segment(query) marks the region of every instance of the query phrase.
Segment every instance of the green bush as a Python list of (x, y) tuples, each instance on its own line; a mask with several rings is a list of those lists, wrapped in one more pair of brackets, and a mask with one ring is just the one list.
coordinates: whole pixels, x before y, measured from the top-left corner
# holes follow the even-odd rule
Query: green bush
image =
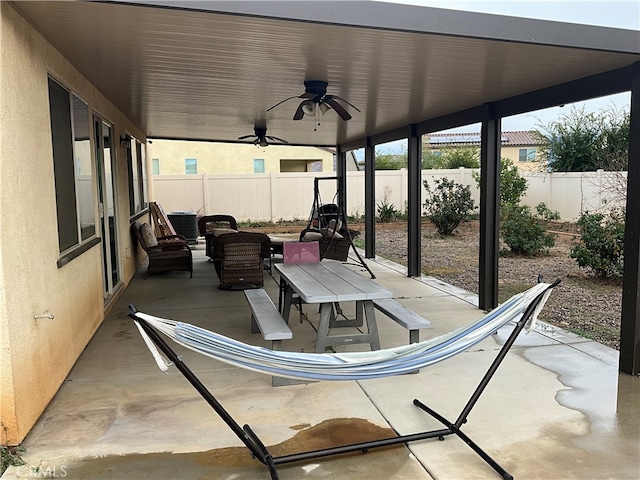
[[(553, 247), (555, 243), (555, 239), (554, 235), (546, 232), (544, 227), (540, 222), (538, 217), (533, 215), (529, 206), (511, 205), (505, 205), (501, 213), (500, 230), (505, 243), (513, 253), (529, 256), (533, 256), (539, 254), (546, 249)], [(551, 215), (557, 215), (557, 212), (551, 212), (543, 203), (535, 207), (538, 212), (542, 211)]]
[[(500, 163), (500, 203), (501, 209), (507, 205), (517, 205), (528, 188), (526, 179), (521, 176), (518, 169), (509, 158), (501, 158)], [(473, 172), (472, 176), (476, 182), (479, 189), (480, 187), (480, 172)]]
[(385, 196), (385, 199), (377, 204), (378, 218), (381, 223), (387, 223), (395, 221), (400, 213), (396, 209), (394, 204), (389, 203)]
[(580, 217), (577, 223), (581, 228), (581, 234), (580, 243), (571, 249), (570, 257), (575, 259), (580, 267), (589, 269), (598, 276), (604, 278), (612, 276), (621, 277), (623, 273), (625, 218), (623, 211), (612, 209), (607, 216), (601, 213), (594, 213), (584, 212)]
[(426, 210), (426, 215), (436, 227), (440, 235), (451, 235), (456, 228), (463, 222), (468, 220), (470, 213), (475, 207), (474, 203), (471, 197), (470, 187), (459, 184), (452, 180), (445, 178), (434, 180), (435, 186), (435, 190), (432, 192), (428, 182), (424, 181), (427, 197), (424, 206)]

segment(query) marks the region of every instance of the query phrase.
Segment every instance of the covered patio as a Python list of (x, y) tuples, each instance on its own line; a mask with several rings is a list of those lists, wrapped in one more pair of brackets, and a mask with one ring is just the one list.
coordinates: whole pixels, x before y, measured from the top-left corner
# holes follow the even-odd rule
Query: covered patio
[[(469, 419), (468, 432), (516, 477), (638, 478), (638, 377), (640, 361), (640, 32), (371, 2), (232, 2), (144, 1), (2, 2), (2, 86), (1, 239), (2, 444), (27, 447), (26, 461), (74, 478), (268, 478), (263, 466), (234, 449), (238, 443), (179, 374), (160, 375), (125, 311), (130, 302), (143, 311), (194, 323), (247, 342), (262, 342), (249, 332), (249, 310), (242, 293), (217, 291), (215, 274), (200, 245), (196, 248), (193, 280), (179, 272), (144, 279), (144, 253), (131, 234), (131, 223), (148, 219), (148, 201), (154, 201), (149, 158), (144, 159), (144, 143), (154, 138), (237, 143), (257, 127), (294, 144), (336, 148), (336, 176), (344, 181), (348, 152), (365, 150), (365, 256), (394, 296), (433, 322), (429, 337), (450, 330), (497, 306), (500, 137), (502, 117), (616, 93), (631, 92), (628, 189), (620, 353), (555, 329), (522, 337)], [(414, 375), (365, 382), (323, 383), (272, 388), (270, 379), (180, 352), (240, 423), (249, 423), (268, 445), (330, 438), (338, 431), (388, 434), (389, 427), (404, 434), (430, 420), (410, 404), (414, 396), (454, 417), (490, 361), (501, 335), (468, 352)], [(452, 291), (436, 280), (421, 281), (421, 135), (473, 123), (481, 123), (481, 170), (479, 285), (477, 295)], [(421, 442), (360, 458), (329, 460), (282, 468), (282, 478), (337, 476), (341, 478), (487, 478), (495, 473), (453, 437), (444, 442)], [(375, 257), (375, 146), (402, 139), (408, 143), (408, 267), (399, 269)], [(349, 101), (350, 121), (330, 110), (320, 118), (314, 96), (314, 117), (294, 119), (307, 81), (327, 83), (327, 93)], [(315, 332), (309, 323), (295, 324), (290, 350), (311, 349)], [(380, 319), (382, 347), (407, 343), (407, 331)], [(77, 153), (85, 153), (87, 172), (78, 171)], [(7, 478), (24, 476), (26, 466), (8, 470)], [(337, 203), (344, 207), (347, 196), (343, 183)], [(276, 282), (267, 283), (267, 291), (277, 300)]]
[[(173, 366), (166, 375), (160, 372), (127, 313), (129, 303), (147, 313), (192, 323), (252, 344), (271, 347), (259, 334), (250, 334), (250, 311), (242, 291), (219, 291), (213, 265), (206, 260), (202, 239), (194, 248), (194, 277), (180, 271), (145, 278), (144, 263), (98, 330), (58, 392), (22, 445), (28, 449), (24, 459), (42, 470), (76, 479), (119, 479), (270, 478), (267, 468), (256, 460)], [(520, 479), (555, 478), (576, 479), (597, 478), (636, 479), (640, 473), (640, 423), (639, 384), (633, 376), (618, 373), (618, 352), (543, 323), (531, 334), (521, 334), (462, 429), (511, 474)], [(238, 422), (250, 425), (275, 455), (292, 453), (438, 428), (438, 423), (412, 404), (414, 397), (454, 420), (512, 328), (506, 328), (467, 352), (413, 374), (366, 381), (327, 382), (271, 387), (271, 377), (233, 367), (176, 345), (176, 351)], [(370, 452), (283, 465), (278, 468), (281, 479), (318, 478), (360, 479), (367, 478), (421, 479), (500, 478), (487, 464), (453, 435), (442, 441), (432, 439)], [(394, 298), (432, 321), (432, 328), (420, 331), (422, 339), (444, 334), (481, 316), (476, 296), (429, 278), (408, 278), (400, 266), (378, 258), (367, 261), (379, 283), (394, 291)], [(306, 304), (307, 321), (292, 315), (293, 340), (285, 341), (285, 350), (313, 352), (318, 312)], [(407, 344), (407, 331), (377, 313), (382, 348)], [(278, 283), (265, 271), (265, 288), (277, 303)], [(24, 479), (27, 466), (10, 468), (2, 479)]]

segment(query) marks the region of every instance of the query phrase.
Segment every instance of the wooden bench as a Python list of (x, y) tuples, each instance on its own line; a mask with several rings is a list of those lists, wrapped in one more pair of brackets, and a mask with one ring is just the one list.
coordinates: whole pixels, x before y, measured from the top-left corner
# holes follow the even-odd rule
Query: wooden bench
[[(281, 315), (264, 289), (248, 289), (243, 291), (251, 309), (251, 333), (256, 333), (260, 332), (265, 340), (271, 340), (273, 350), (282, 350), (282, 340), (292, 339), (293, 335), (288, 325)], [(272, 376), (272, 387), (302, 383), (298, 381), (282, 377)]]
[(373, 300), (375, 308), (380, 311), (400, 325), (409, 330), (409, 343), (415, 343), (419, 342), (419, 329), (431, 327), (431, 322), (391, 298), (386, 298)]
[(256, 333), (260, 332), (265, 340), (272, 340), (272, 350), (282, 350), (282, 340), (292, 339), (293, 335), (288, 325), (283, 318), (264, 289), (248, 289), (243, 291), (252, 311), (251, 320), (251, 333)]

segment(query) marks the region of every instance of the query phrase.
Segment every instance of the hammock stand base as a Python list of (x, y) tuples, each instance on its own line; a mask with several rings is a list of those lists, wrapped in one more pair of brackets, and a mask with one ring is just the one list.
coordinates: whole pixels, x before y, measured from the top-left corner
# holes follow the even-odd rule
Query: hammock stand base
[[(456, 435), (475, 452), (505, 480), (513, 480), (512, 476), (463, 432), (461, 428), (486, 387), (543, 297), (544, 291), (531, 302), (498, 353), (455, 421), (451, 421), (415, 398), (413, 404), (443, 424), (445, 428), (329, 448), (273, 457), (266, 447), (249, 425), (240, 426), (174, 351), (169, 346), (154, 328), (133, 312), (128, 315), (138, 322), (156, 345), (175, 365), (183, 375), (249, 450), (253, 456), (268, 468), (272, 480), (279, 480), (277, 466), (284, 464), (359, 451), (366, 453), (371, 449), (435, 438), (443, 440), (450, 435)], [(549, 288), (556, 286), (559, 281), (555, 281)]]

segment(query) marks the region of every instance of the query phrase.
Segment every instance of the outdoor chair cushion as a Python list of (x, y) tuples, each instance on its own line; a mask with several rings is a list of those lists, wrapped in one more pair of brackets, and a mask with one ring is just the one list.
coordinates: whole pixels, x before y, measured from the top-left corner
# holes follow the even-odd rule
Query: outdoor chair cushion
[(151, 226), (147, 223), (143, 223), (140, 227), (140, 233), (141, 239), (144, 244), (145, 249), (154, 247), (158, 245), (158, 242), (156, 237)]

